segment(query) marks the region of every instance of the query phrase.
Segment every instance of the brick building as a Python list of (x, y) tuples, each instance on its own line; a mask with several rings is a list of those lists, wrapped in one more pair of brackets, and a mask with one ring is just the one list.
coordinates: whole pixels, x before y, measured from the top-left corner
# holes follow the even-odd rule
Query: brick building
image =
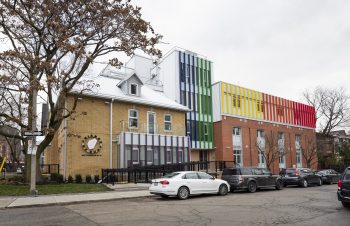
[[(306, 105), (263, 93), (223, 82), (213, 83), (213, 107), (214, 125), (214, 137), (216, 160), (224, 160), (233, 161), (242, 166), (251, 166), (266, 167), (270, 163), (270, 168), (274, 173), (278, 173), (282, 168), (295, 167), (307, 167), (307, 152), (311, 151), (316, 154), (315, 117), (315, 109), (311, 106)], [(317, 168), (317, 157), (314, 157), (311, 162), (311, 167)]]
[[(190, 160), (189, 139), (185, 132), (185, 115), (188, 108), (169, 99), (163, 93), (150, 88), (134, 73), (127, 75), (123, 73), (115, 73), (104, 71), (104, 74), (94, 78), (94, 83), (99, 84), (98, 90), (86, 92), (79, 94), (76, 117), (65, 119), (50, 146), (45, 153), (45, 163), (60, 164), (60, 172), (66, 178), (70, 175), (80, 174), (84, 176), (100, 174), (102, 168), (125, 168), (131, 165), (144, 165), (186, 162)], [(79, 91), (79, 88), (67, 95), (66, 105), (69, 110), (73, 104), (73, 101)]]

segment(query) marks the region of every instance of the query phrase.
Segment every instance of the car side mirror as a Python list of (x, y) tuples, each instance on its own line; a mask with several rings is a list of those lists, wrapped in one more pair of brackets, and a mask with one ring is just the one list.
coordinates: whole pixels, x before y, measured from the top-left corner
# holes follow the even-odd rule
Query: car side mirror
[(274, 174), (270, 173), (270, 177), (271, 176)]
[(214, 180), (215, 180), (215, 176), (214, 178), (213, 176), (209, 179)]

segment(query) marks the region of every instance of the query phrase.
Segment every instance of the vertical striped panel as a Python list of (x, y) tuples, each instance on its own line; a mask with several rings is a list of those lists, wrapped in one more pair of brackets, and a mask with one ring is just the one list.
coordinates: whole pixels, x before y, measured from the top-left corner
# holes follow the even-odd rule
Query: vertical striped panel
[(234, 110), (233, 107), (234, 109), (233, 102), (233, 89), (232, 84), (229, 84), (230, 88), (230, 99), (229, 97), (230, 101), (230, 114), (233, 115), (234, 114)]
[(224, 85), (225, 85), (222, 81), (221, 86), (221, 97), (222, 95), (221, 102), (221, 110), (224, 114), (225, 113), (224, 102), (225, 95), (224, 92)]
[(226, 108), (226, 113), (229, 114), (230, 113), (229, 108), (229, 98), (230, 100), (229, 95), (229, 84), (227, 83), (225, 83), (226, 98), (226, 103), (225, 101), (226, 106), (225, 110)]
[(243, 94), (242, 87), (239, 87), (239, 96), (240, 96), (239, 100), (240, 104), (239, 115), (242, 116), (243, 114), (243, 105), (242, 101), (243, 103), (242, 98)]

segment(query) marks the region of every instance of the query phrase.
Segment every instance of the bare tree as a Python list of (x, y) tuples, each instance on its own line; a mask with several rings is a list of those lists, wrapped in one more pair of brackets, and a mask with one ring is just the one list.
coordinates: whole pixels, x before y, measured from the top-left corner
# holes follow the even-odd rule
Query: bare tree
[(305, 145), (300, 145), (301, 152), (304, 159), (306, 163), (307, 167), (307, 168), (311, 168), (313, 162), (317, 160), (318, 156), (317, 149), (316, 140), (311, 138), (307, 136), (304, 136), (305, 143), (303, 144)]
[[(141, 9), (130, 4), (130, 0), (92, 0), (84, 1), (76, 0), (30, 1), (0, 0), (0, 31), (4, 37), (2, 40), (7, 49), (0, 53), (0, 123), (18, 130), (18, 134), (15, 138), (22, 140), (26, 150), (28, 145), (28, 138), (23, 136), (24, 131), (35, 129), (36, 113), (36, 102), (38, 94), (43, 94), (43, 98), (47, 99), (50, 111), (45, 138), (37, 148), (37, 159), (52, 140), (56, 132), (64, 119), (72, 116), (75, 112), (77, 101), (75, 101), (72, 108), (68, 109), (65, 107), (66, 95), (78, 86), (81, 87), (81, 93), (92, 88), (95, 84), (85, 81), (82, 85), (82, 78), (97, 58), (112, 53), (120, 52), (130, 56), (138, 48), (148, 54), (160, 57), (162, 53), (154, 47), (159, 41), (161, 36), (155, 33), (149, 22), (145, 21), (141, 18)], [(113, 66), (120, 66), (119, 58), (115, 57), (109, 61)], [(29, 179), (29, 156), (26, 156), (26, 178)], [(9, 136), (6, 132), (0, 130), (0, 135)], [(36, 175), (40, 174), (39, 166)], [(76, 100), (80, 96), (76, 94)]]
[(311, 105), (315, 107), (316, 111), (316, 115), (318, 126), (320, 130), (323, 135), (329, 135), (332, 130), (338, 127), (345, 127), (350, 126), (350, 97), (346, 93), (347, 90), (343, 87), (335, 89), (318, 87), (312, 91), (307, 90), (303, 94), (304, 99)]
[(286, 147), (285, 139), (281, 137), (279, 137), (279, 133), (272, 131), (268, 132), (270, 133), (265, 134), (264, 138), (257, 139), (256, 145), (258, 153), (259, 154), (261, 155), (264, 160), (266, 164), (266, 168), (271, 171), (272, 166), (273, 167), (274, 162), (279, 162), (280, 159), (289, 154), (289, 153), (288, 149), (284, 148)]

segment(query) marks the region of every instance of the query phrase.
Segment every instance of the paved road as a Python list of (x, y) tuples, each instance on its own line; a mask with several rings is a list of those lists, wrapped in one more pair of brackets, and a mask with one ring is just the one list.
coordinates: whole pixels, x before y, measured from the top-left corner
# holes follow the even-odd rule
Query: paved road
[(174, 198), (164, 199), (156, 197), (100, 202), (61, 206), (10, 209), (0, 210), (0, 225), (82, 225), (86, 226), (93, 225), (206, 225), (303, 225), (335, 225), (339, 226), (350, 225), (350, 209), (344, 209), (336, 198), (337, 185), (326, 185), (307, 188), (290, 187), (280, 191), (260, 191), (253, 194), (241, 192), (222, 197), (218, 196), (205, 196), (193, 197), (187, 200), (181, 201)]

